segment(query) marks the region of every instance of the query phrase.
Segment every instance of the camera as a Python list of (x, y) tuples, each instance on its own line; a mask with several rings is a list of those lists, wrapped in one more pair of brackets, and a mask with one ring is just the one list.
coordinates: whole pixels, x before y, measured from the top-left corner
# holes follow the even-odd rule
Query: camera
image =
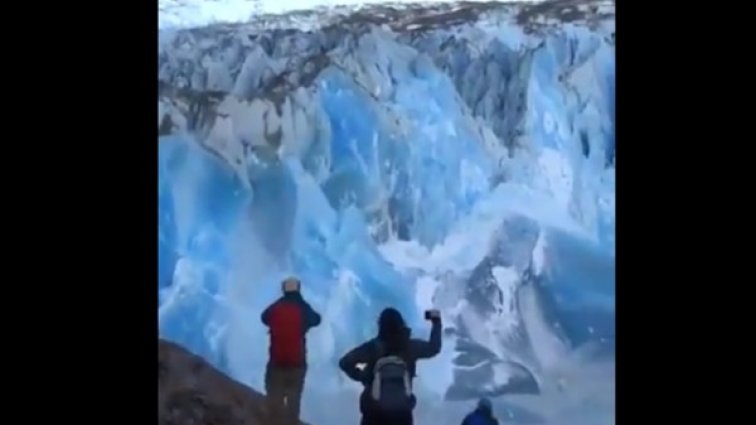
[(425, 320), (433, 320), (440, 319), (440, 314), (439, 310), (433, 309), (429, 310), (425, 310), (424, 316)]

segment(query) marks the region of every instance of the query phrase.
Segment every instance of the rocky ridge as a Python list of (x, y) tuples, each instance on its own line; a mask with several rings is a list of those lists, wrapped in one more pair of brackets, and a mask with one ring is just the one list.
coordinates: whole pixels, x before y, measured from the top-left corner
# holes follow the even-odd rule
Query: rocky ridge
[(265, 395), (238, 382), (225, 375), (203, 359), (191, 353), (179, 345), (160, 339), (158, 355), (158, 424), (163, 425), (267, 425), (265, 403)]

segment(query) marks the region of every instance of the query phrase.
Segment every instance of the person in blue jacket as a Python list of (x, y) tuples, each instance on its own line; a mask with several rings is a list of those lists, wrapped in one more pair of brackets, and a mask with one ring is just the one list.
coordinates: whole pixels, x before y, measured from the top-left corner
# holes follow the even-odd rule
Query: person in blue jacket
[(461, 425), (498, 425), (499, 423), (493, 414), (493, 408), (490, 400), (486, 398), (481, 398), (475, 410), (468, 414), (464, 419)]

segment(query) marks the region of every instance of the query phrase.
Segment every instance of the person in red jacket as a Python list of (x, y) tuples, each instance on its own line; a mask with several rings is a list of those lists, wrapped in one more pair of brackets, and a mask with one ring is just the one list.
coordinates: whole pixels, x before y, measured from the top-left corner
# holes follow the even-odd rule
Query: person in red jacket
[(320, 325), (321, 317), (303, 298), (300, 291), (300, 281), (295, 278), (288, 278), (282, 284), (283, 296), (264, 310), (261, 317), (262, 321), (269, 329), (270, 336), (269, 361), (266, 368), (265, 379), (269, 420), (271, 425), (298, 425), (302, 392), (307, 368), (306, 357), (306, 334), (309, 329)]

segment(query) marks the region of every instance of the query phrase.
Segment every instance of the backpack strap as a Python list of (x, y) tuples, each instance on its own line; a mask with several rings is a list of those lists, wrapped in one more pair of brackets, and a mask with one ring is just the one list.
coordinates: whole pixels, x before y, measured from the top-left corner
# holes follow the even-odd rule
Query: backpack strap
[(377, 400), (380, 395), (380, 379), (376, 379), (377, 369), (379, 360), (382, 358), (385, 352), (385, 347), (380, 339), (376, 338), (374, 341), (374, 355), (372, 361), (370, 365), (370, 372), (369, 376), (370, 382), (370, 392), (372, 400)]

